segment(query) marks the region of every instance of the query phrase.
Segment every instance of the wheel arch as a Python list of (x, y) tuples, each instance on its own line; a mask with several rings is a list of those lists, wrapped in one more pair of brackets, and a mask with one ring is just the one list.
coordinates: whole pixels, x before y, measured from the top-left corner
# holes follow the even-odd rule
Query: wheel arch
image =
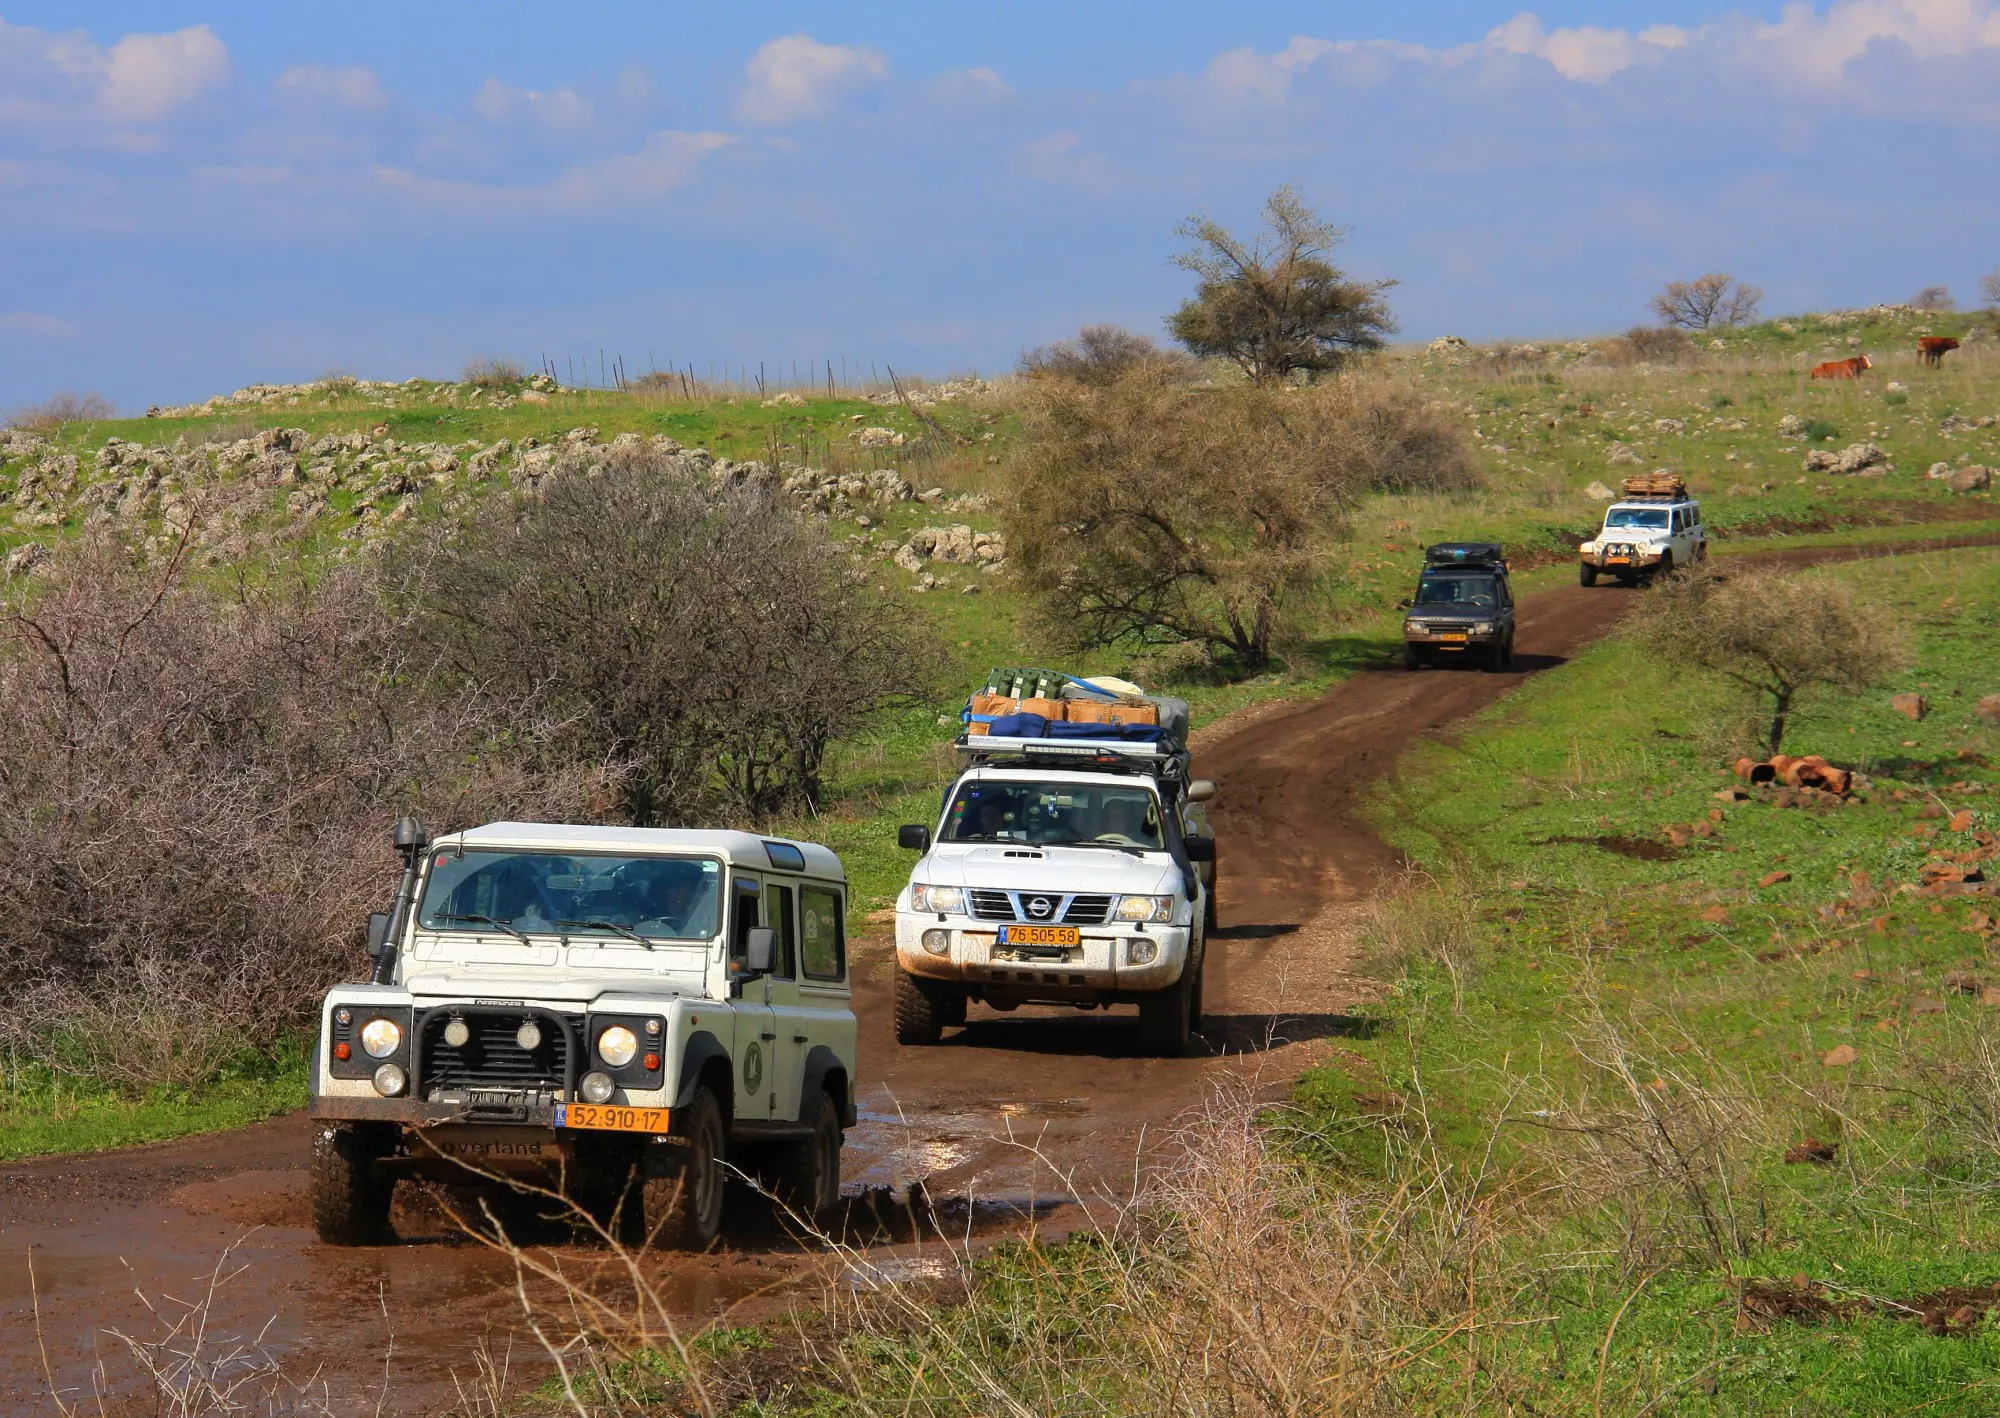
[(691, 1105), (696, 1087), (707, 1083), (728, 1121), (733, 1111), (734, 1093), (734, 1064), (728, 1049), (710, 1031), (700, 1030), (690, 1035), (683, 1049), (678, 1087), (673, 1106), (681, 1109)]
[(858, 1117), (851, 1076), (847, 1067), (833, 1050), (821, 1043), (809, 1049), (804, 1063), (800, 1099), (801, 1119), (807, 1103), (815, 1092), (824, 1091), (833, 1095), (842, 1128), (856, 1126)]

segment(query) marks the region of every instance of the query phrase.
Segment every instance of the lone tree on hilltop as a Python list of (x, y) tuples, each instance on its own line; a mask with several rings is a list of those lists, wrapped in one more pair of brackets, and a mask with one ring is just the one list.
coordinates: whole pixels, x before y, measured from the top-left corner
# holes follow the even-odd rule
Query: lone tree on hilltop
[(1170, 333), (1196, 357), (1227, 357), (1241, 367), (1254, 385), (1278, 383), (1294, 371), (1336, 370), (1353, 354), (1377, 350), (1398, 327), (1382, 294), (1397, 283), (1353, 281), (1327, 259), (1349, 233), (1317, 216), (1289, 186), (1281, 186), (1265, 201), (1265, 229), (1248, 243), (1211, 218), (1196, 215), (1176, 228), (1194, 247), (1172, 259), (1198, 278), (1197, 292), (1166, 321)]
[(1754, 320), (1763, 295), (1761, 288), (1744, 283), (1725, 273), (1711, 272), (1692, 282), (1671, 282), (1649, 302), (1649, 307), (1665, 324), (1695, 331), (1706, 331), (1717, 326), (1734, 327)]
[(1765, 703), (1770, 714), (1766, 746), (1772, 755), (1781, 751), (1789, 719), (1802, 696), (1821, 689), (1856, 693), (1881, 683), (1909, 663), (1906, 637), (1890, 612), (1861, 600), (1839, 582), (1755, 570), (1721, 579), (1687, 573), (1663, 583), (1652, 599), (1641, 633), (1669, 663), (1691, 663), (1713, 672)]
[(1024, 352), (1017, 363), (1018, 372), (1030, 378), (1059, 378), (1094, 387), (1107, 387), (1137, 366), (1148, 363), (1187, 364), (1186, 356), (1162, 350), (1153, 340), (1114, 324), (1085, 325), (1074, 339), (1056, 342)]
[(1914, 309), (1929, 313), (1950, 313), (1956, 310), (1956, 302), (1945, 285), (1932, 285), (1924, 288), (1911, 297), (1909, 304)]
[(2000, 310), (2000, 267), (1987, 273), (1981, 278), (1980, 289), (1983, 304), (1990, 309)]

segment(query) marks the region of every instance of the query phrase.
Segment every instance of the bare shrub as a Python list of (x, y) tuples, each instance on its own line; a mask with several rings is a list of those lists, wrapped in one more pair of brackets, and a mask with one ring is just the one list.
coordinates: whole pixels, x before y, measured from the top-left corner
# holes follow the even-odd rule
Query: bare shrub
[(1085, 326), (1074, 339), (1053, 343), (1025, 352), (1018, 361), (1017, 371), (1027, 377), (1060, 378), (1095, 387), (1107, 387), (1143, 363), (1168, 361), (1192, 374), (1192, 363), (1180, 354), (1163, 350), (1152, 340), (1112, 323)]
[(2000, 311), (2000, 267), (1981, 276), (1980, 289), (1982, 304), (1990, 310)]
[(1664, 661), (1701, 666), (1766, 704), (1770, 717), (1766, 748), (1773, 754), (1780, 752), (1789, 717), (1801, 696), (1822, 690), (1856, 693), (1882, 683), (1909, 663), (1907, 636), (1890, 611), (1866, 603), (1841, 582), (1769, 571), (1741, 571), (1725, 579), (1682, 573), (1655, 590), (1640, 630)]
[(1956, 302), (1945, 285), (1932, 285), (1924, 288), (1911, 297), (1908, 303), (1915, 309), (1929, 313), (1949, 313), (1956, 310)]
[(694, 484), (672, 462), (647, 454), (596, 471), (560, 470), (532, 498), (492, 502), (465, 525), (444, 526), (398, 553), (401, 594), (419, 633), (472, 692), (504, 697), (520, 686), (542, 685), (563, 717), (562, 743), (579, 759), (627, 764), (622, 811), (636, 825), (755, 818), (818, 805), (827, 746), (922, 687), (931, 654), (904, 618), (850, 578), (847, 560), (787, 504), (763, 488)]
[(1697, 352), (1693, 343), (1685, 332), (1676, 328), (1636, 326), (1626, 332), (1624, 340), (1629, 345), (1633, 359), (1658, 364), (1672, 365), (1694, 357)]
[(1195, 356), (1229, 358), (1258, 386), (1280, 382), (1293, 373), (1337, 370), (1355, 355), (1378, 350), (1398, 327), (1384, 296), (1396, 281), (1366, 282), (1352, 279), (1327, 259), (1349, 233), (1316, 215), (1289, 186), (1281, 186), (1268, 197), (1263, 210), (1265, 230), (1247, 242), (1207, 216), (1191, 217), (1176, 230), (1195, 244), (1173, 260), (1197, 278), (1196, 294), (1173, 313), (1167, 323), (1171, 334)]
[(1732, 327), (1754, 321), (1763, 293), (1761, 289), (1740, 281), (1725, 273), (1711, 272), (1691, 282), (1670, 282), (1647, 306), (1667, 325), (1693, 331), (1706, 331), (1717, 326)]
[(1345, 395), (1348, 454), (1354, 476), (1372, 490), (1380, 492), (1463, 492), (1479, 486), (1481, 479), (1463, 419), (1411, 383), (1393, 379), (1361, 379), (1345, 382), (1338, 393), (1325, 396), (1337, 407)]
[(586, 813), (600, 776), (538, 759), (534, 684), (510, 702), (428, 692), (429, 665), (408, 658), (396, 626), (377, 610), (363, 570), (343, 566), (314, 581), (288, 566), (268, 566), (220, 588), (188, 580), (185, 541), (165, 568), (139, 570), (121, 547), (98, 541), (63, 550), (40, 571), (32, 599), (0, 616), (0, 982), (12, 1004), (0, 1017), (0, 1045), (52, 1067), (142, 1088), (204, 1083), (233, 1051), (264, 1043), (297, 1020), (326, 984), (359, 962), (359, 925), (394, 870), (386, 829), (400, 810), (419, 809), (441, 825), (479, 822), (504, 811), (558, 817)]
[(7, 421), (10, 426), (28, 430), (43, 431), (53, 429), (72, 422), (103, 420), (115, 417), (115, 407), (100, 394), (62, 391), (40, 404), (20, 407), (11, 413)]
[(462, 382), (490, 389), (505, 389), (521, 383), (526, 377), (523, 367), (515, 360), (493, 356), (480, 356), (469, 360), (462, 371)]

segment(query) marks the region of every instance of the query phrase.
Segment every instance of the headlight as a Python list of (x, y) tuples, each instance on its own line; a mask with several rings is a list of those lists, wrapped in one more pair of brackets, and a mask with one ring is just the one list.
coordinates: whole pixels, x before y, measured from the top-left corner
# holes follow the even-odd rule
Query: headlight
[(605, 1103), (611, 1098), (615, 1090), (614, 1082), (609, 1075), (598, 1071), (592, 1071), (584, 1075), (579, 1083), (579, 1092), (584, 1101), (595, 1104)]
[(1158, 942), (1148, 937), (1127, 938), (1126, 944), (1129, 962), (1135, 966), (1143, 966), (1151, 964), (1158, 956)]
[(361, 1039), (364, 1049), (369, 1056), (379, 1059), (387, 1058), (398, 1051), (401, 1040), (400, 1027), (392, 1020), (378, 1017), (369, 1021), (361, 1030)]
[(943, 956), (948, 954), (950, 946), (950, 935), (948, 931), (937, 929), (923, 931), (921, 938), (921, 944), (924, 950), (934, 955)]
[(912, 884), (912, 909), (944, 913), (956, 913), (962, 911), (964, 904), (964, 891), (960, 888)]
[(1151, 896), (1127, 895), (1119, 898), (1115, 914), (1116, 919), (1128, 921), (1168, 921), (1171, 917), (1174, 902), (1172, 896)]
[(405, 1071), (399, 1066), (392, 1063), (385, 1063), (378, 1067), (373, 1076), (373, 1085), (378, 1094), (385, 1097), (393, 1097), (403, 1093), (406, 1081)]
[(1579, 546), (1579, 552), (1586, 554), (1594, 554), (1598, 549), (1598, 544), (1594, 541), (1586, 541)]
[(597, 1052), (600, 1059), (613, 1067), (622, 1067), (631, 1062), (638, 1052), (638, 1040), (632, 1029), (619, 1025), (614, 1025), (604, 1030), (597, 1038)]
[(1494, 628), (1492, 623), (1488, 622), (1476, 623), (1472, 628), (1472, 633), (1482, 635), (1491, 634)]

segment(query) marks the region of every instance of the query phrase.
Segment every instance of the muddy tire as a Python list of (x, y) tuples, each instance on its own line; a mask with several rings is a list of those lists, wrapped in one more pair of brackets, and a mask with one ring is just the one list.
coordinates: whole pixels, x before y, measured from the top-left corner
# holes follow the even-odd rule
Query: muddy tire
[(311, 1192), (314, 1226), (320, 1241), (332, 1246), (362, 1246), (392, 1243), (396, 1238), (389, 1218), (395, 1182), (379, 1165), (391, 1145), (380, 1129), (353, 1123), (334, 1123), (321, 1126), (314, 1139), (311, 1172)]
[(954, 992), (939, 1001), (938, 1008), (941, 1024), (947, 1027), (963, 1027), (966, 1022), (968, 1003), (968, 998), (965, 994)]
[(946, 1023), (944, 1002), (899, 966), (896, 973), (895, 1000), (895, 1030), (898, 1043), (909, 1046), (926, 1046), (938, 1043)]
[(1579, 568), (1579, 584), (1585, 588), (1594, 587), (1598, 578), (1598, 567), (1587, 563), (1580, 563)]
[(1674, 571), (1674, 560), (1671, 551), (1663, 552), (1661, 560), (1653, 571), (1647, 574), (1645, 581), (1648, 586), (1660, 579), (1671, 577)]
[(1206, 888), (1204, 906), (1204, 935), (1215, 933), (1218, 928), (1219, 910), (1216, 893), (1219, 876), (1211, 876)]
[(1424, 662), (1417, 650), (1413, 647), (1406, 645), (1404, 651), (1404, 668), (1408, 671), (1418, 671), (1424, 667)]
[(1492, 673), (1500, 673), (1505, 671), (1509, 658), (1505, 641), (1497, 638), (1488, 651), (1482, 669)]
[[(725, 1186), (726, 1126), (720, 1103), (706, 1084), (700, 1084), (686, 1110), (687, 1146), (674, 1149), (681, 1156), (663, 1165), (652, 1159), (641, 1187), (641, 1203), (647, 1244), (654, 1249), (704, 1250), (715, 1241), (721, 1230)], [(676, 1125), (682, 1110), (676, 1109)]]
[(1181, 978), (1168, 988), (1142, 998), (1139, 1005), (1141, 1045), (1146, 1052), (1161, 1057), (1178, 1057), (1187, 1054), (1192, 1038), (1194, 1001), (1197, 991), (1196, 970), (1184, 970)]
[(802, 1224), (823, 1230), (833, 1217), (839, 1202), (841, 1153), (844, 1137), (838, 1107), (830, 1094), (820, 1090), (802, 1109), (802, 1119), (811, 1129), (810, 1137), (782, 1149), (773, 1169), (776, 1197), (786, 1210)]

